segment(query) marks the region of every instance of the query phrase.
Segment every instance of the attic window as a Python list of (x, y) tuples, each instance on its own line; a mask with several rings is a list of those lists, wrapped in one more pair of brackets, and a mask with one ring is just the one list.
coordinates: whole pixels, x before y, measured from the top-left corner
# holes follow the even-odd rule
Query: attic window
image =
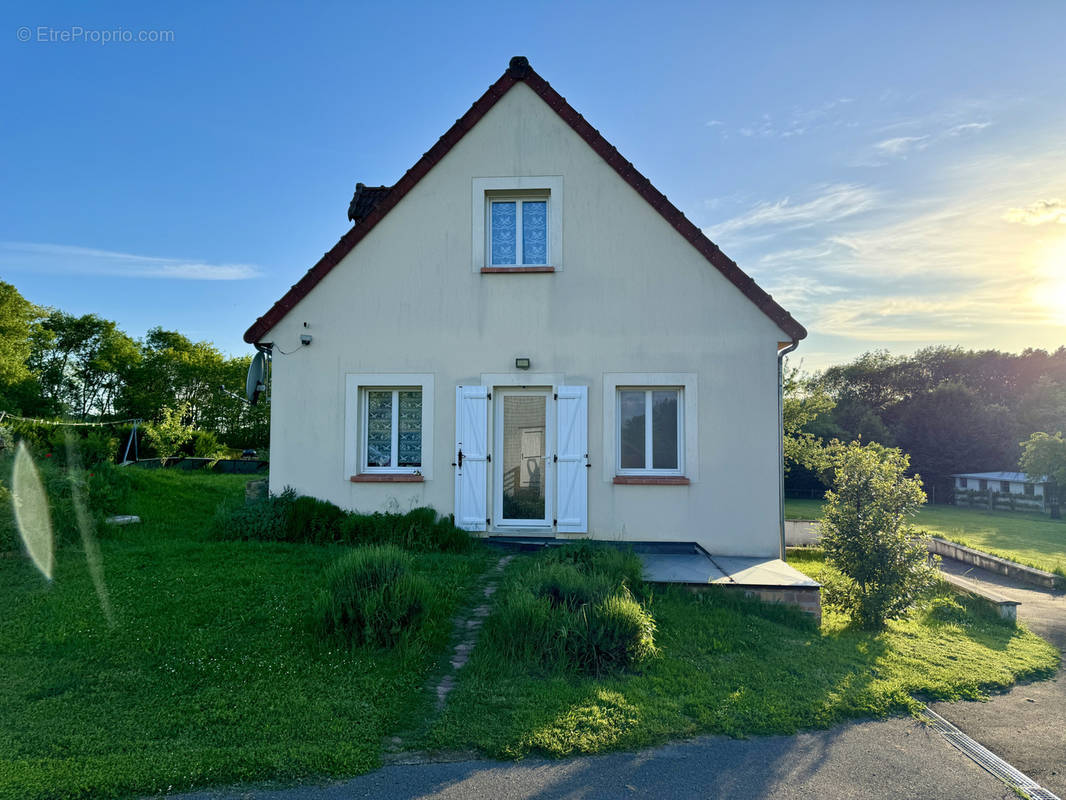
[(543, 177), (473, 178), (472, 216), (473, 222), (473, 270), (485, 273), (530, 272), (554, 272), (561, 267), (562, 242), (563, 184), (560, 176)]
[(524, 198), (514, 197), (490, 197), (487, 201), (488, 221), (486, 225), (489, 239), (487, 245), (490, 256), (490, 266), (548, 266), (548, 234), (549, 196), (544, 194)]

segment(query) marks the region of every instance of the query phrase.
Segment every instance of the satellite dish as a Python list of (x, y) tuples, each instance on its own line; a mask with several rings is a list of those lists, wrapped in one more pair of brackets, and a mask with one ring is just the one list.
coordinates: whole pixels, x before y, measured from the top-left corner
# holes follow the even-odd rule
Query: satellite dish
[(248, 402), (252, 405), (256, 404), (260, 394), (266, 390), (266, 355), (261, 351), (254, 356), (249, 368), (246, 381), (246, 395)]

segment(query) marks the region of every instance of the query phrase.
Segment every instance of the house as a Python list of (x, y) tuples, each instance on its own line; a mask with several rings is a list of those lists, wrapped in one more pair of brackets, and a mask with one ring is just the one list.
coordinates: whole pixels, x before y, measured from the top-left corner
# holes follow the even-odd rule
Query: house
[(716, 557), (783, 558), (780, 431), (780, 358), (806, 335), (806, 330), (724, 254), (532, 68), (520, 57), (393, 186), (358, 186), (348, 212), (353, 226), (244, 336), (272, 357), (270, 491), (286, 487), (364, 512), (430, 505), (468, 530), (491, 535), (696, 543)]
[(1025, 473), (1016, 472), (953, 473), (955, 505), (973, 506), (1024, 511), (1049, 511), (1046, 488), (1047, 482), (1045, 477), (1038, 481), (1031, 481)]

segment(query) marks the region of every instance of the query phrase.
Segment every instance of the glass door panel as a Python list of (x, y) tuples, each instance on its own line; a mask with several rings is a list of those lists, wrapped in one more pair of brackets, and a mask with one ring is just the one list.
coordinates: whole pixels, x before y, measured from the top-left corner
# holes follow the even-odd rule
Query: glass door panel
[(548, 519), (547, 476), (547, 396), (543, 394), (505, 394), (502, 398), (502, 423), (497, 451), (502, 458), (501, 503), (501, 524), (546, 524)]

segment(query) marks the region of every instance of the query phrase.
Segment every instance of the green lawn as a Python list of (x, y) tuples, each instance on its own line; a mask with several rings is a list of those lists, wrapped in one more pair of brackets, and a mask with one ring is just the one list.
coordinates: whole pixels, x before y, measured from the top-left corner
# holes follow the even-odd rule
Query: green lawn
[[(1066, 520), (1051, 520), (1047, 515), (1004, 511), (984, 511), (944, 505), (927, 505), (920, 510), (915, 521), (916, 525), (934, 535), (1031, 566), (1066, 575)], [(821, 501), (788, 499), (786, 503), (786, 519), (818, 519), (821, 515)]]
[[(216, 504), (242, 491), (248, 477), (164, 471), (133, 471), (134, 488), (130, 510), (145, 522), (110, 533), (101, 543), (104, 571), (116, 619), (115, 628), (107, 624), (91, 584), (82, 551), (68, 547), (57, 552), (56, 576), (49, 586), (24, 558), (0, 558), (0, 655), (4, 677), (0, 684), (0, 798), (93, 797), (150, 793), (238, 781), (357, 774), (379, 765), (382, 738), (426, 713), (425, 681), (451, 632), (451, 619), (436, 620), (432, 637), (436, 650), (403, 654), (328, 652), (313, 647), (306, 627), (311, 598), (325, 567), (339, 552), (322, 546), (210, 541), (207, 534)], [(417, 560), (454, 607), (463, 601), (476, 576), (487, 566), (485, 553), (470, 555), (422, 555)]]
[[(936, 697), (976, 697), (1021, 678), (1050, 676), (1059, 658), (1051, 647), (1028, 632), (955, 610), (947, 623), (926, 615), (877, 636), (850, 631), (832, 615), (818, 631), (794, 610), (719, 595), (657, 589), (651, 604), (661, 654), (638, 672), (600, 679), (537, 672), (476, 648), (441, 718), (435, 717), (424, 684), (440, 663), (452, 626), (450, 612), (432, 620), (425, 647), (397, 653), (330, 651), (314, 644), (307, 617), (324, 569), (342, 550), (326, 546), (212, 540), (211, 518), (218, 502), (241, 493), (246, 477), (165, 471), (130, 471), (133, 489), (126, 511), (141, 515), (143, 524), (106, 532), (99, 545), (116, 625), (108, 626), (80, 549), (68, 545), (57, 553), (55, 580), (47, 584), (24, 557), (0, 557), (0, 662), (0, 798), (106, 797), (179, 791), (211, 784), (360, 774), (379, 765), (383, 739), (400, 731), (418, 731), (426, 747), (477, 747), (489, 754), (513, 757), (534, 750), (557, 754), (635, 747), (700, 732), (778, 733), (915, 708), (915, 693)], [(473, 598), (472, 587), (496, 557), (478, 548), (468, 555), (418, 555), (417, 562), (453, 610)], [(822, 567), (815, 555), (804, 553), (793, 562), (817, 575)], [(531, 556), (518, 556), (508, 569), (524, 569)]]
[[(879, 635), (850, 630), (843, 618), (828, 613), (819, 631), (794, 609), (768, 606), (717, 591), (695, 594), (679, 589), (656, 588), (650, 608), (658, 626), (656, 638), (661, 654), (635, 673), (597, 679), (570, 673), (553, 673), (511, 662), (479, 646), (463, 672), (443, 714), (421, 743), (428, 748), (476, 748), (494, 757), (515, 758), (534, 751), (556, 756), (634, 748), (694, 734), (718, 733), (736, 736), (789, 733), (806, 728), (830, 726), (843, 720), (915, 711), (921, 698), (980, 698), (1019, 679), (1052, 676), (1059, 656), (1049, 644), (1023, 629), (1009, 627), (975, 609), (966, 614), (945, 587), (934, 610), (927, 610)], [(818, 552), (799, 553), (791, 563), (818, 578), (826, 569)], [(531, 556), (520, 556), (507, 569), (527, 570)]]

